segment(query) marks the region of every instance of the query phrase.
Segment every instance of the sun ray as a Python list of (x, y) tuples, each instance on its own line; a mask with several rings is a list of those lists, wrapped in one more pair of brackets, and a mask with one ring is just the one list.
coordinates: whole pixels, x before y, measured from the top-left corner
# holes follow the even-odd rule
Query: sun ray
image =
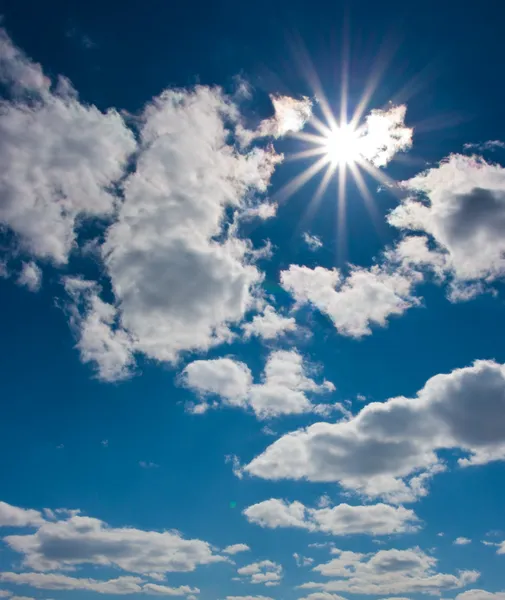
[(378, 234), (382, 237), (384, 236), (384, 230), (383, 223), (380, 218), (375, 202), (368, 187), (365, 182), (363, 177), (359, 169), (355, 163), (348, 166), (364, 201), (373, 223), (374, 227)]
[(321, 158), (307, 168), (285, 185), (273, 195), (272, 200), (282, 203), (296, 192), (328, 164), (328, 160), (326, 156), (322, 156)]
[(338, 262), (343, 262), (347, 253), (346, 224), (346, 178), (347, 170), (345, 162), (338, 165), (338, 175), (337, 210), (337, 256)]
[(319, 146), (321, 147), (312, 148), (294, 153), (286, 155), (285, 160), (288, 162), (299, 160), (316, 156), (318, 156), (322, 154), (326, 154), (326, 150), (324, 146)]

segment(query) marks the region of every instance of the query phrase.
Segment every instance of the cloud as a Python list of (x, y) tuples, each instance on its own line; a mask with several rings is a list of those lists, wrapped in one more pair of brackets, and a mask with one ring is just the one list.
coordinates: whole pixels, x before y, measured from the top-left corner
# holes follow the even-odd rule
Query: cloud
[(267, 305), (264, 309), (262, 314), (255, 315), (250, 323), (246, 323), (242, 327), (245, 339), (256, 336), (266, 340), (271, 340), (276, 338), (285, 333), (296, 331), (297, 327), (295, 318), (291, 317), (284, 317), (278, 314), (272, 306)]
[(145, 469), (155, 469), (159, 467), (159, 465), (153, 462), (149, 461), (139, 461), (139, 466)]
[(304, 589), (316, 588), (326, 592), (344, 592), (366, 595), (420, 593), (429, 593), (438, 595), (443, 591), (463, 587), (478, 580), (479, 573), (475, 571), (459, 571), (457, 575), (436, 572), (437, 560), (417, 547), (404, 550), (381, 550), (376, 553), (366, 554), (334, 549), (337, 558), (317, 566), (313, 570), (320, 573), (324, 576), (337, 578), (326, 582), (309, 582), (299, 586)]
[(77, 578), (55, 573), (46, 574), (30, 572), (22, 573), (5, 572), (0, 574), (0, 581), (21, 585), (25, 585), (39, 589), (68, 591), (73, 590), (82, 590), (105, 594), (120, 595), (139, 593), (154, 595), (181, 596), (190, 593), (199, 593), (198, 588), (192, 588), (188, 586), (171, 587), (144, 582), (140, 577), (125, 576), (109, 580), (99, 580), (87, 578)]
[(405, 231), (415, 231), (427, 234), (434, 243), (438, 252), (431, 255), (438, 261), (441, 252), (447, 262), (447, 269), (457, 281), (468, 282), (475, 280), (493, 280), (505, 274), (505, 241), (502, 233), (505, 226), (505, 169), (499, 165), (490, 163), (479, 157), (453, 154), (437, 165), (401, 184), (409, 194), (398, 207), (390, 213), (388, 220), (391, 225)]
[(375, 535), (385, 535), (415, 531), (419, 528), (418, 519), (414, 511), (400, 507), (395, 507), (384, 504), (351, 506), (347, 504), (340, 504), (336, 506), (315, 509), (306, 507), (300, 502), (289, 502), (277, 499), (271, 499), (253, 505), (245, 509), (243, 513), (250, 522), (255, 523), (263, 527), (275, 528), (282, 527), (297, 527), (306, 529), (313, 532), (322, 532), (334, 535), (368, 534)]
[(412, 145), (412, 139), (413, 129), (406, 127), (404, 123), (406, 112), (406, 105), (391, 105), (387, 110), (375, 109), (370, 112), (365, 119), (365, 123), (359, 141), (359, 154), (375, 166), (380, 167), (386, 166), (398, 152), (408, 150)]
[(27, 263), (23, 263), (21, 272), (17, 280), (17, 283), (27, 288), (32, 292), (36, 292), (40, 289), (42, 281), (42, 272), (40, 268), (32, 261)]
[(292, 294), (298, 306), (309, 303), (313, 305), (329, 317), (340, 334), (357, 338), (371, 334), (371, 325), (385, 326), (390, 315), (401, 315), (409, 308), (418, 304), (418, 300), (411, 295), (412, 287), (415, 281), (411, 274), (389, 269), (386, 265), (372, 267), (368, 269), (354, 267), (345, 280), (338, 269), (328, 269), (318, 266), (313, 269), (293, 264), (280, 274), (280, 281), (283, 288)]
[(0, 527), (27, 527), (38, 526), (44, 523), (44, 519), (39, 511), (31, 509), (25, 509), (14, 506), (0, 500)]
[(222, 552), (229, 555), (234, 555), (238, 553), (246, 551), (250, 551), (250, 547), (248, 545), (241, 543), (237, 544), (236, 544), (225, 547)]
[(92, 564), (104, 566), (115, 566), (129, 572), (145, 574), (149, 573), (182, 572), (192, 571), (199, 565), (226, 560), (213, 553), (208, 543), (197, 539), (185, 539), (175, 532), (146, 531), (133, 528), (113, 528), (98, 519), (74, 515), (65, 520), (42, 523), (34, 534), (8, 536), (3, 539), (11, 549), (24, 555), (23, 564), (38, 571), (45, 571), (72, 567), (83, 564)]
[(266, 479), (305, 479), (311, 481), (339, 482), (343, 487), (373, 497), (381, 497), (394, 502), (411, 501), (427, 493), (426, 484), (431, 476), (445, 468), (437, 454), (438, 449), (458, 449), (465, 455), (457, 461), (463, 467), (505, 459), (505, 366), (492, 361), (477, 361), (471, 366), (432, 377), (413, 399), (402, 397), (393, 398), (381, 403), (369, 403), (354, 417), (344, 422), (334, 423), (320, 422), (283, 436), (243, 468), (242, 472)]
[(327, 592), (313, 592), (304, 597), (298, 600), (346, 600), (342, 596), (335, 594)]
[(316, 251), (323, 247), (323, 244), (321, 240), (318, 236), (309, 234), (310, 233), (304, 232), (303, 235), (303, 239), (306, 244), (311, 251)]
[(117, 309), (112, 305), (103, 301), (99, 296), (101, 289), (99, 285), (93, 282), (74, 277), (65, 277), (64, 286), (72, 301), (68, 306), (71, 326), (77, 337), (77, 348), (79, 349), (82, 362), (96, 365), (98, 378), (104, 381), (117, 381), (130, 377), (134, 364), (134, 346), (132, 338), (124, 329), (117, 325), (118, 319)]
[[(180, 377), (181, 383), (205, 399), (208, 396), (219, 396), (223, 405), (243, 408), (250, 407), (259, 419), (270, 418), (288, 414), (299, 414), (318, 410), (328, 405), (313, 405), (306, 395), (307, 393), (318, 394), (333, 391), (334, 385), (326, 380), (319, 384), (307, 376), (302, 357), (296, 350), (286, 351), (277, 350), (270, 353), (265, 366), (262, 383), (253, 383), (251, 372), (246, 364), (227, 358), (195, 361), (186, 366)], [(201, 410), (198, 404), (192, 411), (199, 413), (209, 406), (205, 402)]]
[(1, 102), (0, 121), (0, 166), (2, 173), (0, 184), (0, 223), (14, 232), (22, 249), (41, 259), (47, 259), (57, 263), (66, 263), (76, 240), (76, 230), (86, 218), (111, 216), (117, 199), (110, 191), (114, 182), (123, 175), (129, 158), (136, 146), (133, 134), (126, 126), (121, 116), (114, 109), (103, 113), (95, 107), (81, 104), (69, 81), (61, 77), (51, 88), (51, 81), (43, 75), (40, 65), (33, 63), (14, 46), (4, 30), (0, 28), (0, 78), (9, 88), (15, 100)]
[(453, 542), (454, 545), (466, 545), (470, 544), (472, 540), (468, 538), (464, 537), (457, 537)]
[(269, 560), (264, 560), (259, 562), (253, 563), (240, 568), (237, 571), (238, 575), (247, 577), (250, 584), (264, 584), (267, 586), (274, 586), (279, 584), (283, 576), (283, 570), (281, 565)]
[(466, 150), (471, 150), (475, 149), (479, 151), (493, 150), (500, 149), (505, 149), (505, 144), (503, 141), (495, 140), (489, 140), (489, 141), (478, 143), (465, 143), (462, 147)]
[(230, 325), (239, 322), (253, 303), (253, 289), (263, 277), (253, 263), (253, 252), (250, 243), (235, 236), (235, 227), (224, 233), (223, 228), (227, 211), (235, 212), (248, 208), (253, 194), (265, 192), (275, 165), (279, 159), (272, 150), (257, 148), (241, 154), (231, 143), (229, 125), (236, 118), (237, 108), (219, 89), (200, 86), (190, 91), (166, 91), (147, 106), (141, 119), (140, 152), (135, 171), (124, 182), (124, 199), (115, 222), (107, 232), (102, 254), (120, 310), (121, 324), (135, 340), (135, 350), (159, 361), (175, 362), (183, 351), (204, 350), (231, 339)]
[(314, 559), (310, 557), (306, 557), (299, 554), (295, 552), (293, 556), (298, 567), (303, 567), (310, 566), (314, 563)]
[(479, 589), (471, 589), (473, 590), (468, 590), (457, 595), (455, 600), (505, 600), (505, 591), (499, 592), (490, 592)]

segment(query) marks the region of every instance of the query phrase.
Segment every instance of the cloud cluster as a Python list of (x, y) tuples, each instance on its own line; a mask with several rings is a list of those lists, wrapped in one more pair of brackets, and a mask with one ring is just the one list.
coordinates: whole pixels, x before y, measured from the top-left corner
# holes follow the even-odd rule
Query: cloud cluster
[(10, 548), (24, 556), (23, 565), (39, 571), (49, 571), (59, 569), (66, 569), (80, 565), (90, 564), (106, 566), (114, 566), (129, 572), (143, 574), (193, 571), (197, 566), (225, 560), (224, 557), (214, 554), (208, 543), (197, 539), (185, 539), (175, 532), (146, 531), (133, 528), (114, 528), (95, 518), (72, 515), (67, 519), (54, 522), (43, 522), (33, 534), (5, 536), (4, 540)]
[(476, 581), (480, 574), (476, 571), (460, 571), (455, 575), (436, 572), (437, 560), (417, 547), (404, 550), (384, 550), (371, 554), (366, 554), (335, 549), (332, 553), (338, 556), (327, 563), (316, 566), (313, 570), (326, 577), (336, 578), (326, 582), (308, 582), (299, 587), (306, 589), (318, 589), (324, 592), (344, 592), (371, 595), (419, 593), (429, 593), (438, 595), (444, 591), (463, 587)]
[(505, 240), (502, 234), (505, 226), (505, 169), (497, 164), (492, 164), (479, 157), (453, 154), (437, 165), (401, 184), (408, 194), (401, 204), (389, 214), (388, 222), (403, 231), (415, 231), (428, 235), (435, 245), (437, 251), (431, 253), (431, 259), (434, 264), (443, 258), (447, 263), (447, 270), (458, 280), (465, 282), (476, 280), (491, 280), (502, 276), (505, 272)]
[(322, 532), (340, 536), (356, 534), (387, 535), (415, 531), (419, 528), (418, 519), (414, 511), (401, 507), (396, 507), (383, 504), (353, 506), (346, 504), (340, 504), (333, 507), (315, 508), (308, 508), (299, 502), (289, 502), (278, 499), (270, 499), (247, 507), (243, 513), (250, 522), (269, 528), (292, 527), (302, 528), (315, 532)]
[(242, 328), (244, 332), (244, 337), (247, 339), (253, 336), (256, 336), (265, 340), (272, 340), (288, 332), (293, 332), (297, 329), (295, 317), (285, 317), (281, 315), (270, 305), (266, 305), (261, 314), (254, 315), (251, 322), (244, 324)]
[(39, 511), (31, 509), (25, 509), (11, 505), (0, 500), (0, 527), (31, 527), (38, 526), (45, 522), (42, 515)]
[(292, 264), (288, 269), (281, 272), (280, 279), (282, 287), (292, 294), (298, 306), (305, 304), (311, 304), (329, 317), (340, 334), (357, 338), (371, 334), (371, 325), (385, 326), (390, 315), (400, 315), (419, 302), (412, 294), (412, 289), (417, 277), (412, 274), (392, 270), (386, 265), (377, 265), (367, 269), (357, 267), (352, 269), (349, 275), (344, 278), (338, 269), (328, 269), (319, 266), (312, 268)]
[(20, 585), (26, 585), (37, 589), (65, 591), (81, 590), (104, 594), (117, 595), (123, 595), (141, 593), (152, 595), (175, 596), (183, 596), (187, 594), (198, 594), (200, 590), (186, 585), (176, 587), (147, 583), (142, 578), (133, 576), (124, 576), (109, 580), (99, 580), (87, 578), (80, 578), (54, 573), (49, 574), (32, 572), (19, 573), (9, 572), (2, 572), (0, 576), (0, 581)]
[(181, 375), (181, 383), (202, 397), (204, 402), (193, 407), (193, 411), (202, 412), (209, 407), (207, 396), (219, 396), (221, 404), (233, 407), (250, 408), (258, 418), (263, 419), (289, 414), (297, 414), (329, 409), (327, 405), (313, 405), (306, 393), (317, 394), (334, 391), (334, 385), (326, 380), (319, 384), (307, 376), (302, 357), (296, 350), (286, 351), (277, 350), (271, 352), (266, 363), (262, 382), (254, 384), (250, 369), (244, 363), (228, 358), (195, 361), (186, 366)]
[(246, 577), (250, 584), (263, 584), (267, 586), (275, 586), (279, 584), (283, 576), (283, 570), (281, 565), (270, 560), (265, 560), (247, 565), (238, 569), (237, 574), (242, 577)]
[(306, 479), (310, 481), (336, 481), (347, 489), (356, 491), (371, 497), (381, 497), (394, 502), (411, 501), (426, 493), (426, 481), (435, 473), (445, 468), (436, 451), (443, 449), (457, 449), (464, 454), (457, 462), (462, 467), (505, 459), (505, 366), (492, 361), (477, 361), (471, 366), (431, 377), (415, 398), (396, 397), (382, 403), (370, 403), (351, 419), (336, 424), (321, 422), (283, 436), (243, 468), (243, 472), (267, 479)]

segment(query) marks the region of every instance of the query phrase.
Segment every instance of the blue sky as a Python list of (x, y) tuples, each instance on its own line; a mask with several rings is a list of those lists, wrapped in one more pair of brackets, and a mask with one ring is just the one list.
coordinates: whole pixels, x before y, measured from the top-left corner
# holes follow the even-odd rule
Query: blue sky
[(255, 2), (253, 6), (229, 3), (50, 2), (18, 1), (1, 5), (0, 62), (0, 351), (2, 403), (0, 481), (0, 596), (13, 600), (157, 596), (209, 600), (307, 600), (416, 599), (435, 595), (447, 600), (503, 600), (505, 461), (505, 317), (503, 280), (505, 269), (505, 132), (501, 72), (503, 9), (493, 3), (426, 2), (414, 9), (406, 3)]

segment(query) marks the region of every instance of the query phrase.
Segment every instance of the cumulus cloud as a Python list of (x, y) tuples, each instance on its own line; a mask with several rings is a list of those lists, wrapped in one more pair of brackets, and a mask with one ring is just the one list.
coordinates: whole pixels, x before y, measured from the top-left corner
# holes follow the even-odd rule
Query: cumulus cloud
[(391, 212), (388, 219), (390, 224), (404, 231), (415, 231), (427, 234), (436, 246), (438, 252), (431, 254), (434, 261), (440, 261), (441, 252), (447, 264), (447, 270), (458, 280), (465, 282), (476, 280), (491, 280), (502, 276), (505, 272), (505, 240), (502, 234), (505, 226), (505, 167), (490, 163), (479, 157), (453, 154), (434, 167), (401, 184), (409, 194), (398, 207)]
[(252, 596), (248, 595), (250, 596), (226, 596), (226, 600), (273, 600), (272, 598), (264, 596)]
[(321, 248), (322, 248), (323, 244), (321, 240), (318, 236), (309, 234), (308, 232), (304, 232), (303, 235), (303, 239), (306, 244), (311, 251), (316, 251)]
[(472, 589), (461, 593), (457, 595), (455, 600), (505, 600), (505, 591), (499, 592), (489, 592), (484, 590), (478, 589)]
[(74, 515), (65, 520), (42, 523), (34, 534), (8, 536), (3, 539), (11, 549), (24, 555), (23, 564), (38, 571), (46, 571), (72, 567), (84, 564), (92, 564), (104, 566), (115, 566), (129, 572), (145, 574), (151, 573), (180, 572), (192, 571), (199, 565), (226, 560), (222, 557), (214, 554), (208, 543), (197, 539), (185, 539), (175, 532), (146, 531), (133, 528), (114, 528), (95, 518)]
[(44, 519), (39, 511), (31, 509), (25, 509), (11, 505), (0, 500), (0, 527), (27, 527), (38, 526), (44, 523)]
[(263, 419), (289, 414), (297, 414), (326, 409), (328, 405), (313, 405), (306, 393), (318, 394), (333, 391), (334, 385), (326, 380), (319, 384), (307, 376), (302, 356), (296, 351), (282, 351), (278, 350), (270, 353), (265, 366), (262, 383), (254, 383), (250, 370), (245, 364), (228, 358), (195, 361), (186, 366), (181, 375), (181, 383), (201, 396), (204, 400), (203, 409), (198, 404), (193, 410), (199, 413), (209, 406), (205, 399), (209, 396), (219, 396), (222, 404), (235, 407), (250, 408), (258, 418)]
[(365, 554), (335, 549), (333, 553), (338, 556), (327, 563), (316, 566), (313, 570), (327, 577), (336, 578), (326, 582), (308, 582), (299, 587), (306, 589), (319, 589), (325, 592), (344, 592), (360, 594), (388, 594), (429, 593), (438, 595), (445, 590), (460, 588), (476, 581), (480, 574), (475, 571), (460, 571), (455, 575), (436, 572), (437, 559), (424, 553), (419, 547), (404, 550), (381, 550), (376, 553)]
[(427, 493), (426, 485), (430, 477), (444, 469), (436, 450), (447, 449), (459, 449), (465, 455), (457, 461), (463, 467), (505, 459), (505, 366), (492, 361), (477, 361), (471, 366), (431, 377), (415, 398), (396, 397), (382, 403), (370, 403), (355, 416), (347, 421), (334, 424), (321, 422), (283, 436), (243, 468), (242, 472), (267, 479), (306, 479), (310, 481), (338, 481), (344, 488), (356, 491), (371, 497), (381, 497), (394, 502), (411, 501)]
[(291, 317), (285, 317), (277, 313), (273, 306), (267, 305), (261, 314), (255, 315), (250, 323), (244, 324), (242, 328), (246, 339), (256, 336), (266, 340), (271, 340), (276, 338), (285, 333), (296, 331), (297, 327), (295, 318)]
[(470, 544), (472, 540), (468, 538), (464, 537), (457, 537), (453, 542), (454, 545), (466, 545)]
[(333, 507), (315, 508), (308, 508), (299, 502), (289, 502), (278, 499), (270, 499), (247, 507), (243, 513), (250, 522), (255, 523), (263, 527), (275, 528), (282, 527), (296, 527), (315, 532), (322, 532), (334, 535), (368, 534), (375, 535), (385, 535), (415, 531), (419, 528), (418, 519), (414, 511), (401, 507), (396, 507), (383, 504), (353, 506), (346, 504), (340, 504)]
[(111, 304), (104, 302), (100, 297), (101, 288), (97, 283), (73, 277), (66, 277), (64, 281), (64, 286), (72, 301), (68, 307), (71, 325), (77, 336), (77, 346), (83, 363), (91, 363), (97, 367), (97, 377), (104, 381), (115, 381), (128, 378), (134, 365), (134, 345), (132, 337), (118, 324), (117, 309)]
[(274, 586), (279, 584), (283, 576), (283, 570), (281, 565), (270, 560), (263, 560), (263, 561), (252, 563), (238, 569), (237, 572), (239, 576), (244, 577), (252, 584), (263, 584), (267, 586)]
[(324, 592), (315, 592), (311, 593), (304, 597), (298, 600), (346, 600), (342, 596), (335, 594), (322, 591)]
[(250, 551), (250, 547), (248, 545), (241, 543), (237, 544), (236, 544), (225, 547), (222, 552), (225, 554), (232, 555), (242, 552), (246, 551)]
[(115, 197), (110, 191), (114, 182), (123, 175), (129, 158), (136, 146), (133, 134), (115, 110), (102, 112), (95, 107), (81, 104), (67, 79), (59, 78), (55, 85), (44, 75), (40, 66), (32, 62), (14, 45), (2, 28), (0, 34), (0, 77), (15, 97), (14, 101), (3, 100), (0, 104), (0, 222), (15, 234), (22, 248), (39, 258), (65, 264), (76, 240), (76, 230), (85, 218), (111, 216), (116, 203)]
[(118, 595), (141, 593), (152, 595), (181, 596), (191, 593), (199, 593), (199, 589), (186, 586), (172, 587), (144, 582), (142, 578), (131, 576), (124, 576), (109, 580), (99, 580), (87, 578), (77, 578), (55, 573), (43, 573), (27, 572), (23, 573), (3, 572), (0, 576), (0, 581), (21, 585), (25, 585), (39, 589), (64, 591), (81, 590), (105, 594)]
[(23, 286), (33, 292), (37, 292), (40, 289), (42, 281), (42, 272), (40, 268), (32, 261), (23, 263), (21, 271), (17, 281), (18, 284)]
[(401, 315), (409, 308), (418, 304), (419, 300), (412, 296), (412, 288), (418, 277), (412, 272), (404, 272), (391, 269), (385, 264), (381, 266), (377, 265), (367, 269), (354, 267), (345, 279), (338, 269), (328, 269), (318, 266), (313, 269), (293, 264), (279, 275), (282, 287), (292, 294), (298, 306), (309, 303), (313, 305), (332, 320), (338, 332), (342, 335), (358, 338), (371, 334), (371, 325), (385, 326), (390, 315)]

